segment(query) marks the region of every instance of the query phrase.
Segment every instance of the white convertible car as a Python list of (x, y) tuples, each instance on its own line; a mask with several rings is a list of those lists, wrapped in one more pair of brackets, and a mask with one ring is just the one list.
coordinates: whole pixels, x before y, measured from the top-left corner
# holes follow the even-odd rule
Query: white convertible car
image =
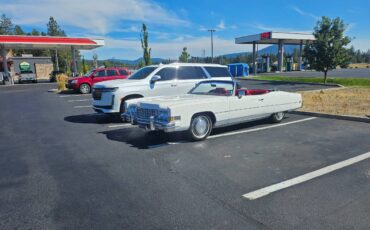
[(253, 89), (241, 89), (235, 81), (208, 80), (198, 83), (189, 93), (179, 96), (153, 97), (149, 98), (134, 99), (126, 102), (126, 112), (121, 116), (126, 120), (141, 127), (152, 131), (161, 130), (165, 132), (182, 131), (187, 131), (191, 138), (196, 141), (206, 139), (213, 129), (211, 128), (225, 126), (270, 117), (275, 122), (279, 122), (283, 119), (286, 112), (300, 108), (302, 105), (302, 98), (300, 94), (280, 91)]

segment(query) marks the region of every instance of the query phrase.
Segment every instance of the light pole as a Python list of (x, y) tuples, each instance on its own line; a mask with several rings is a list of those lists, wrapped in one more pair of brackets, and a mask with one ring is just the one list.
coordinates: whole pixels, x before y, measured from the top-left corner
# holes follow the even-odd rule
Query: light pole
[(211, 61), (213, 64), (213, 33), (217, 31), (214, 29), (210, 29), (208, 30), (211, 34)]

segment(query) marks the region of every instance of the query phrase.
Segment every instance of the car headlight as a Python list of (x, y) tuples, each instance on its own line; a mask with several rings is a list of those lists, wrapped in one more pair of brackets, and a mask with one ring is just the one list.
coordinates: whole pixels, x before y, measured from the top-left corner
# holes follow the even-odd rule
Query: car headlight
[(103, 90), (101, 91), (106, 92), (114, 92), (118, 90), (118, 87), (114, 87), (110, 88), (103, 88)]
[(73, 80), (72, 79), (71, 84), (76, 84), (77, 82), (77, 80)]
[(170, 117), (169, 112), (170, 114), (169, 110), (165, 110), (161, 109), (160, 111), (159, 109), (158, 116), (158, 120), (163, 121), (169, 121), (169, 115)]

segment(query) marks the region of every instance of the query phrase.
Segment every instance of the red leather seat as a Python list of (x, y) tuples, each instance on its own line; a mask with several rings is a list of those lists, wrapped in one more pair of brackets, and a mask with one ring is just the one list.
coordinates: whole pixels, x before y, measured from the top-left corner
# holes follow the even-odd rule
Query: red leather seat
[(217, 88), (211, 91), (211, 92), (215, 94), (226, 95), (228, 94), (228, 91), (224, 88)]
[(244, 91), (245, 93), (245, 95), (259, 95), (264, 94), (270, 92), (270, 90), (256, 89), (250, 89), (252, 90), (244, 89), (240, 89), (236, 90), (236, 95), (238, 95), (240, 91)]

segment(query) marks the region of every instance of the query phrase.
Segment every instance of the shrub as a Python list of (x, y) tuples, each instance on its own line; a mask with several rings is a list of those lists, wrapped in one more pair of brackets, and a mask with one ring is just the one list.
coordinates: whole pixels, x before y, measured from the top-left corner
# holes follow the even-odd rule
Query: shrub
[(56, 76), (58, 88), (59, 91), (61, 91), (68, 89), (66, 88), (66, 84), (68, 83), (68, 76), (65, 74), (59, 74)]

